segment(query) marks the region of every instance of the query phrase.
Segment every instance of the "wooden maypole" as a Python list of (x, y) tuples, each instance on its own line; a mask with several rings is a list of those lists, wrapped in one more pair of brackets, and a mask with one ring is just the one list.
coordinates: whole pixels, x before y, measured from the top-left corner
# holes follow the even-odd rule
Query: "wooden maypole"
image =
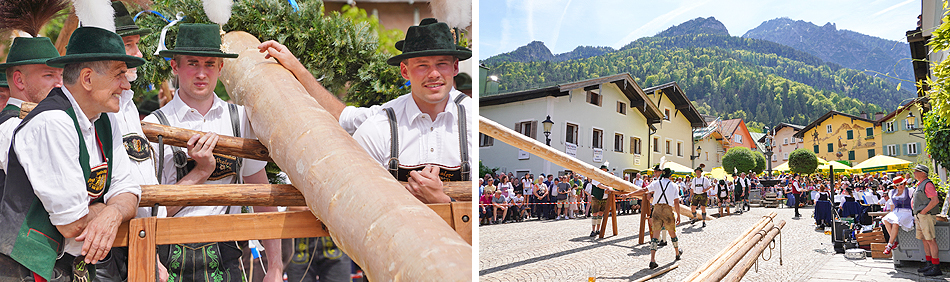
[(245, 106), (257, 137), (270, 151), (270, 156), (281, 167), (304, 196), (308, 207), (317, 218), (324, 222), (341, 249), (366, 271), (371, 281), (470, 281), (472, 272), (472, 246), (467, 243), (438, 215), (415, 198), (378, 163), (371, 158), (339, 125), (334, 117), (309, 96), (304, 88), (289, 71), (272, 59), (265, 60), (256, 47), (262, 43), (257, 38), (245, 32), (228, 32), (222, 39), (224, 52), (241, 54), (236, 60), (226, 60), (220, 78), (234, 101)]

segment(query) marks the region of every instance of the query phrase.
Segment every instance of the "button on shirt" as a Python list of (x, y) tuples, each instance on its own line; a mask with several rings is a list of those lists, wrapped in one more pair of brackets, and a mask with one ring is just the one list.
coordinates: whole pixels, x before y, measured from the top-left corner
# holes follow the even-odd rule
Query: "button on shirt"
[[(0, 168), (5, 172), (8, 162), (8, 152), (14, 131), (21, 121), (18, 117), (11, 117), (0, 125), (0, 148), (4, 149), (0, 153)], [(20, 107), (23, 101), (16, 98), (10, 97), (6, 105), (12, 105)]]
[[(52, 225), (64, 225), (72, 223), (84, 217), (88, 212), (88, 206), (92, 199), (87, 192), (85, 179), (79, 162), (79, 139), (73, 121), (65, 111), (52, 110), (39, 113), (16, 134), (14, 147), (20, 162), (31, 182), (35, 193), (49, 214)], [(109, 191), (102, 196), (107, 205), (112, 197), (121, 193), (132, 193), (137, 196), (141, 193), (140, 186), (132, 179), (129, 169), (131, 164), (122, 143), (121, 133), (115, 123), (115, 114), (109, 113), (109, 117), (112, 122), (113, 147), (112, 178)], [(104, 163), (96, 137), (94, 123), (98, 118), (91, 120), (87, 119), (69, 91), (65, 87), (61, 89), (68, 98), (75, 112), (82, 135), (90, 158), (88, 166), (93, 167)], [(73, 255), (80, 255), (83, 242), (77, 242), (71, 238), (65, 238), (65, 251)]]
[[(184, 103), (176, 91), (175, 97), (161, 109), (166, 116), (171, 126), (203, 132), (214, 132), (220, 135), (229, 136), (234, 136), (229, 110), (226, 102), (215, 96), (212, 106), (208, 112), (203, 116), (196, 110)], [(166, 144), (164, 148), (162, 180), (161, 184), (177, 184), (177, 174), (174, 164), (172, 147)], [(189, 206), (181, 209), (174, 217), (200, 216), (224, 214), (227, 212), (224, 206)], [(250, 176), (262, 170), (267, 162), (248, 159), (243, 159), (241, 175)], [(246, 115), (243, 106), (238, 106), (241, 134), (241, 138), (256, 139)], [(215, 181), (207, 180), (203, 184), (231, 184), (233, 176), (229, 176)], [(143, 121), (159, 124), (158, 119), (153, 115), (149, 115)], [(230, 209), (231, 214), (240, 213), (240, 206), (235, 206)], [(158, 143), (151, 143), (155, 152), (158, 152)], [(180, 148), (187, 155), (187, 148)]]
[[(449, 94), (448, 100), (444, 111), (438, 114), (433, 121), (428, 114), (422, 113), (410, 94), (403, 95), (386, 104), (391, 106), (395, 113), (398, 124), (399, 163), (404, 166), (411, 166), (429, 164), (436, 164), (446, 167), (456, 169), (461, 165), (461, 161), (459, 142), (458, 113), (454, 100), (461, 92), (453, 90)], [(391, 156), (391, 140), (390, 125), (384, 110), (380, 109), (365, 120), (353, 134), (353, 138), (376, 160), (382, 165), (386, 165)], [(466, 97), (461, 103), (468, 113), (467, 137), (469, 152), (472, 152), (471, 99)], [(341, 125), (352, 123), (352, 121), (345, 121), (341, 114)], [(351, 118), (357, 115), (347, 115)]]

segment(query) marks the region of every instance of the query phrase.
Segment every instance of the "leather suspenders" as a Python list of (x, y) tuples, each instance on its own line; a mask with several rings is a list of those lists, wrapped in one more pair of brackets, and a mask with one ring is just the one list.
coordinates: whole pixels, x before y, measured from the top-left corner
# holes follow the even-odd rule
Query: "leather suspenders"
[[(464, 94), (459, 94), (454, 100), (458, 113), (459, 143), (460, 147), (461, 167), (462, 181), (471, 181), (471, 169), (468, 150), (467, 119), (465, 108), (461, 103), (467, 96)], [(393, 176), (398, 178), (398, 158), (399, 154), (398, 131), (396, 116), (392, 108), (386, 107), (384, 110), (389, 121), (391, 133), (391, 151), (390, 158), (387, 165), (389, 171)]]

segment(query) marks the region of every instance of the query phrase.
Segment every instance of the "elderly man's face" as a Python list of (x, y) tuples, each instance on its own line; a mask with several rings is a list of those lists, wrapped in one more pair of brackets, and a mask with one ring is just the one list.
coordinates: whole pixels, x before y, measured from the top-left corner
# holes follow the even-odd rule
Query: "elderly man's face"
[(454, 77), (459, 71), (457, 58), (453, 56), (444, 55), (446, 56), (431, 56), (411, 58), (404, 61), (400, 64), (400, 72), (403, 77), (410, 81), (413, 98), (417, 103), (432, 104), (438, 104), (447, 100), (450, 92), (454, 84)]
[(126, 77), (127, 68), (126, 63), (119, 61), (111, 61), (110, 66), (107, 72), (103, 74), (93, 71), (91, 72), (92, 76), (92, 96), (96, 104), (99, 108), (94, 110), (100, 112), (118, 112), (120, 105), (119, 98), (124, 90), (129, 90), (131, 86)]

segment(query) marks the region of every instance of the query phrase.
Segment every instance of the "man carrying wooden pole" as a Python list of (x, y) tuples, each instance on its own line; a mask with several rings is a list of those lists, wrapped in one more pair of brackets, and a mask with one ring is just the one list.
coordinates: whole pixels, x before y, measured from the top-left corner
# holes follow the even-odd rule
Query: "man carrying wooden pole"
[[(173, 100), (144, 119), (144, 121), (207, 132), (203, 135), (194, 134), (185, 149), (152, 143), (156, 152), (162, 152), (158, 163), (163, 184), (207, 184), (246, 183), (267, 184), (268, 180), (264, 170), (265, 162), (212, 153), (220, 135), (256, 138), (243, 107), (222, 101), (214, 92), (225, 58), (235, 58), (239, 55), (220, 51), (221, 41), (218, 24), (181, 24), (174, 49), (160, 51), (159, 55), (169, 58), (173, 73), (177, 75), (180, 86)], [(169, 281), (204, 281), (205, 277), (227, 281), (241, 281), (244, 277), (239, 261), (243, 242), (228, 242), (181, 244), (160, 246), (158, 254), (169, 273)], [(193, 206), (189, 207), (167, 207), (167, 216), (172, 217), (182, 217), (242, 213), (242, 207), (218, 206)], [(283, 269), (280, 240), (263, 240), (268, 263), (264, 280), (270, 282), (281, 280)], [(257, 206), (255, 212), (276, 211), (276, 207)], [(196, 262), (183, 261), (193, 256), (200, 257)]]

